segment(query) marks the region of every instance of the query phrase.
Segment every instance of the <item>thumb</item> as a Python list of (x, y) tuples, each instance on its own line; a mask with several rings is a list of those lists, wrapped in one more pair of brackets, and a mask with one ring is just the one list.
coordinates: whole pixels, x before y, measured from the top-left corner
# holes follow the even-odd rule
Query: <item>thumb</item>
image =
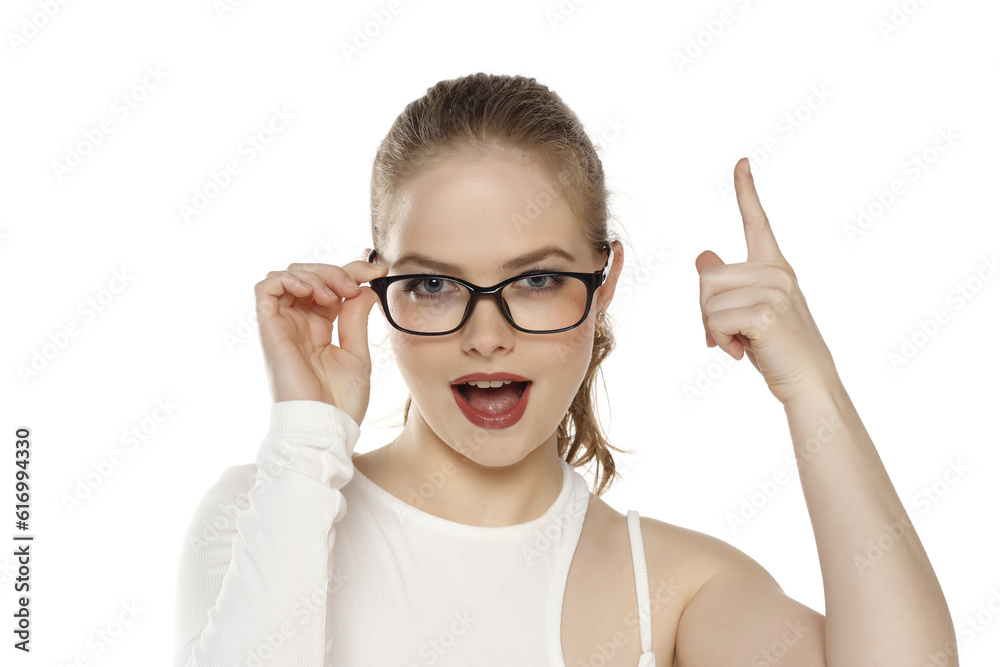
[[(371, 368), (368, 338), (368, 317), (372, 307), (378, 300), (378, 296), (369, 285), (361, 285), (354, 296), (346, 297), (342, 304), (338, 318), (338, 332), (340, 347), (362, 360)], [(388, 267), (371, 263), (359, 262), (354, 265), (345, 268), (352, 279), (361, 284), (378, 276), (384, 276)]]
[(368, 286), (361, 286), (357, 295), (344, 300), (338, 318), (338, 333), (340, 347), (364, 361), (367, 366), (371, 367), (368, 337), (368, 319), (371, 309), (378, 299), (376, 293)]
[[(704, 269), (709, 267), (726, 265), (717, 254), (710, 250), (706, 250), (697, 256), (695, 263), (699, 276)], [(702, 311), (703, 326), (705, 330), (706, 342), (709, 348), (717, 344), (708, 329), (707, 320), (707, 316)]]
[(725, 263), (717, 254), (710, 250), (706, 250), (696, 257), (696, 269), (700, 275), (703, 269), (714, 266), (725, 265)]

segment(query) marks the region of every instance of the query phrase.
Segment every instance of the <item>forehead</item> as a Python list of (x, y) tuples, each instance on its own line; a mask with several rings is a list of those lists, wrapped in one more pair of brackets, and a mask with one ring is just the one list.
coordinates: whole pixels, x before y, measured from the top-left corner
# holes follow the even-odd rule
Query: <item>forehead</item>
[[(457, 266), (469, 275), (497, 275), (505, 262), (545, 246), (558, 246), (578, 260), (588, 258), (589, 249), (581, 222), (574, 217), (561, 183), (540, 166), (518, 157), (494, 152), (483, 155), (456, 154), (441, 158), (406, 181), (397, 193), (397, 215), (388, 233), (384, 256), (393, 265), (401, 255), (414, 253)], [(552, 258), (552, 262), (570, 263), (566, 260)]]

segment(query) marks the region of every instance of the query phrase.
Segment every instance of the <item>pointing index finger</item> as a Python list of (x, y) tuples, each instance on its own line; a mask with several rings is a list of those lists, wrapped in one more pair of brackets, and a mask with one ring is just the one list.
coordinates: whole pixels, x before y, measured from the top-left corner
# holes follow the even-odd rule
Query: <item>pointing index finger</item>
[(760, 203), (750, 171), (749, 159), (744, 157), (737, 163), (734, 174), (734, 181), (738, 206), (743, 220), (748, 252), (747, 261), (784, 261), (765, 213)]

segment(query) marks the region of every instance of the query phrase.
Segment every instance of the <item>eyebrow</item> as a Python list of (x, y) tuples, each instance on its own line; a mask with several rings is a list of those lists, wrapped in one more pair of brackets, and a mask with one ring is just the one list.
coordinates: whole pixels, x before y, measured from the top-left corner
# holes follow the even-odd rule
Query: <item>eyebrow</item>
[[(549, 245), (505, 262), (501, 267), (504, 272), (518, 269), (551, 256), (557, 256), (572, 262), (576, 261), (574, 257), (556, 245)], [(456, 265), (438, 261), (417, 253), (410, 252), (403, 255), (397, 260), (396, 265), (404, 265), (408, 264), (417, 265), (436, 270), (445, 273), (453, 274), (461, 272), (461, 268)]]

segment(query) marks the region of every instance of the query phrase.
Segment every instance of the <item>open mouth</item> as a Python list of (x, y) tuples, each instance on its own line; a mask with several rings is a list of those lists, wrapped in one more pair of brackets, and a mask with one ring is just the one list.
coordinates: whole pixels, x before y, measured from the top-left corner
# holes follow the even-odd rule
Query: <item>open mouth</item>
[(513, 381), (500, 387), (484, 389), (465, 383), (456, 386), (460, 395), (468, 402), (470, 401), (470, 395), (478, 398), (478, 394), (483, 393), (482, 398), (490, 398), (495, 401), (501, 394), (511, 394), (517, 401), (522, 396), (528, 384), (528, 381), (518, 382)]
[(471, 409), (472, 413), (486, 419), (493, 419), (513, 413), (519, 408), (523, 411), (522, 398), (526, 396), (530, 381), (509, 381), (499, 386), (481, 387), (472, 384), (464, 383), (452, 386), (457, 398), (460, 402), (459, 407), (465, 407)]
[(469, 383), (453, 384), (451, 388), (459, 409), (468, 420), (475, 425), (487, 429), (503, 429), (515, 425), (525, 413), (532, 390), (532, 381), (507, 381), (499, 386), (480, 387)]

